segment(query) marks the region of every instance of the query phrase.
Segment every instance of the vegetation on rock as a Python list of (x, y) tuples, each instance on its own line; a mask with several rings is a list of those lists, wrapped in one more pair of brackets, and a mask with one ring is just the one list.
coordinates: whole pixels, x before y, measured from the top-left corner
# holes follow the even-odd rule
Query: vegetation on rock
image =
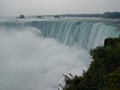
[(120, 90), (120, 38), (109, 38), (105, 40), (105, 42), (104, 46), (100, 46), (90, 51), (90, 55), (92, 56), (93, 60), (90, 65), (90, 66), (86, 72), (84, 71), (82, 76), (72, 76), (70, 73), (70, 76), (64, 75), (65, 79), (64, 78), (65, 84), (65, 86), (62, 86), (62, 89), (65, 90)]

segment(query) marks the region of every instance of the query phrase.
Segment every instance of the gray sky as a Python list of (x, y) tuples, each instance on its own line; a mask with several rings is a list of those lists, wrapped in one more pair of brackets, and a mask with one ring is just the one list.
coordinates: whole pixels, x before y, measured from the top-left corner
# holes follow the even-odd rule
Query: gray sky
[(120, 13), (120, 0), (0, 0), (0, 16), (19, 16), (20, 14), (29, 15), (41, 15), (48, 14), (46, 15), (51, 14), (49, 15), (54, 14), (73, 14), (71, 13), (75, 14), (90, 13), (102, 13), (108, 11), (119, 11)]

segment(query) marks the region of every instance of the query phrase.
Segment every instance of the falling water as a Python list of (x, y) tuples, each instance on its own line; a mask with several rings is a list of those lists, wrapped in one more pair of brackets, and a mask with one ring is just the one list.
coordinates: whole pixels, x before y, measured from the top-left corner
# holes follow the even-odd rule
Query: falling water
[(70, 20), (66, 21), (66, 20), (61, 21), (10, 21), (0, 22), (0, 90), (57, 90), (57, 87), (58, 89), (60, 83), (63, 83), (63, 74), (67, 74), (70, 73), (74, 75), (80, 75), (82, 74), (82, 70), (86, 70), (89, 66), (91, 59), (89, 53), (88, 53), (91, 48), (95, 48), (96, 46), (103, 45), (105, 38), (110, 37), (117, 37), (120, 33), (115, 26), (105, 24), (100, 22), (86, 21), (78, 21)]

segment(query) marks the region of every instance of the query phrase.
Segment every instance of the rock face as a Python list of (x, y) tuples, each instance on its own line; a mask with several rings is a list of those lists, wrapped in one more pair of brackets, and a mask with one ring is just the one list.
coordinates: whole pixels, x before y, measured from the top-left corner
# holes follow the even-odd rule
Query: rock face
[(115, 47), (119, 45), (120, 39), (118, 38), (107, 38), (106, 40), (105, 38), (104, 46), (110, 46)]
[(21, 15), (17, 18), (25, 18), (25, 16), (23, 15)]

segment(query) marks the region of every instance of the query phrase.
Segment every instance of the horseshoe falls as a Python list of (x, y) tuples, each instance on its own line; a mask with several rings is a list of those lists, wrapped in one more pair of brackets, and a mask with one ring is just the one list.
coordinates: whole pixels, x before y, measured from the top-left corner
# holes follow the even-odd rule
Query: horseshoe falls
[(120, 34), (119, 25), (115, 25), (111, 23), (102, 22), (102, 21), (97, 22), (93, 20), (88, 20), (90, 21), (84, 20), (25, 20), (14, 20), (10, 19), (12, 20), (0, 21), (0, 90), (56, 90), (59, 88), (59, 84), (64, 84), (63, 81), (64, 79), (63, 74), (67, 75), (70, 73), (73, 75), (80, 75), (82, 74), (82, 70), (87, 70), (91, 61), (92, 60), (90, 55), (89, 54), (89, 50), (101, 45), (105, 44), (104, 43), (105, 38), (110, 37), (118, 37)]

